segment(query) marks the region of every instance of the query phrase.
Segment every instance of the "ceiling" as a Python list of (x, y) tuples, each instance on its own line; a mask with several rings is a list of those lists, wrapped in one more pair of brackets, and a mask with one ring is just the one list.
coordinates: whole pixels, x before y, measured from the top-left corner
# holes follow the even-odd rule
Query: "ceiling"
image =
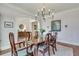
[(71, 9), (78, 8), (79, 8), (79, 4), (77, 3), (12, 3), (14, 4), (11, 3), (9, 4), (0, 4), (3, 5), (10, 7), (9, 8), (13, 10), (21, 13), (22, 14), (26, 15), (26, 14), (34, 16), (36, 14), (37, 10), (42, 8), (44, 5), (46, 8), (55, 9), (56, 13), (59, 12), (60, 12)]
[(46, 4), (38, 3), (21, 3), (17, 4), (11, 4), (13, 5), (21, 8), (28, 11), (29, 12), (33, 13), (37, 11), (37, 9), (41, 9), (44, 5), (46, 8), (54, 9), (57, 11), (55, 12), (65, 11), (63, 10), (71, 9), (79, 7), (79, 4), (77, 3), (46, 3), (48, 4), (44, 3)]

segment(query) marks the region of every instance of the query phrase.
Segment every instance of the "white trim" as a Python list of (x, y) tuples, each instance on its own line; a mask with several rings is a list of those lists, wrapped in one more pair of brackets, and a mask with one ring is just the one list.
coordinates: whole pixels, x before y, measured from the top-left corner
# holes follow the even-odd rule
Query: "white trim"
[(79, 7), (77, 7), (75, 8), (66, 10), (59, 12), (58, 12), (54, 14), (59, 14), (64, 13), (71, 12), (75, 10), (79, 10)]

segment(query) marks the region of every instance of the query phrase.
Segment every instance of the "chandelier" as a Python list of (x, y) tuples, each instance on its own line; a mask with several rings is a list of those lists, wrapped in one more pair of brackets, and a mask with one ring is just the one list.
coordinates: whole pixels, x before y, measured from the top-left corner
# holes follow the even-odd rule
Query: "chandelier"
[(49, 9), (45, 8), (45, 6), (42, 7), (44, 8), (38, 9), (36, 16), (35, 14), (35, 19), (37, 20), (39, 18), (43, 18), (41, 19), (46, 20), (46, 17), (52, 17), (53, 20), (54, 17), (55, 9)]

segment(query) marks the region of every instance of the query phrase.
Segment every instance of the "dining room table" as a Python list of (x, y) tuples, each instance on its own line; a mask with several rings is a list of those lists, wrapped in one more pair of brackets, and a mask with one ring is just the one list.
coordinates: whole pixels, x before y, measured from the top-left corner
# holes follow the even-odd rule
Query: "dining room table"
[[(29, 49), (30, 47), (34, 47), (32, 49), (34, 52), (34, 56), (37, 56), (38, 54), (38, 44), (44, 43), (46, 41), (44, 40), (36, 39), (32, 39), (28, 41), (26, 40), (25, 39), (23, 40), (22, 41), (18, 41), (22, 43), (23, 41), (24, 43), (24, 41), (25, 40), (25, 45), (25, 47), (20, 50)], [(29, 52), (29, 51), (28, 50), (28, 52)]]

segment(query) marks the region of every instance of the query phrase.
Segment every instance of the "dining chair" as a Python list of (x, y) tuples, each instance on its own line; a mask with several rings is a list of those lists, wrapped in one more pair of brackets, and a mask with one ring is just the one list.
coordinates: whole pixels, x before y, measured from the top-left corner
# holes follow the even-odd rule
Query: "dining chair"
[(53, 36), (51, 33), (49, 33), (47, 34), (49, 42), (49, 46), (53, 47), (52, 48), (52, 50), (54, 55), (56, 50), (57, 51), (56, 43), (57, 35), (57, 31), (56, 34), (55, 32)]
[(50, 55), (50, 48), (48, 44), (49, 44), (49, 41), (47, 40), (47, 36), (46, 36), (44, 41), (43, 41), (39, 43), (38, 42), (37, 48), (37, 52), (41, 52), (43, 55), (44, 57), (45, 55), (45, 53), (48, 52), (49, 57)]
[[(27, 47), (17, 48), (18, 43), (19, 44), (23, 44), (23, 42), (19, 42), (15, 43), (14, 35), (13, 32), (10, 32), (9, 35), (9, 39), (11, 47), (11, 55), (14, 56), (23, 56), (28, 55), (29, 57), (29, 55), (33, 56), (33, 51), (30, 52), (32, 53), (28, 53), (28, 47), (26, 46)], [(31, 47), (32, 47), (32, 45), (28, 46)]]
[[(48, 46), (44, 42), (40, 43), (37, 45), (37, 55), (38, 55), (38, 52), (41, 52), (43, 54), (44, 57), (46, 52), (48, 51)], [(50, 55), (50, 54), (47, 54)], [(49, 52), (48, 53), (49, 53)]]
[(56, 51), (57, 51), (56, 42), (58, 33), (56, 31), (53, 36), (54, 43), (55, 45), (54, 46)]

